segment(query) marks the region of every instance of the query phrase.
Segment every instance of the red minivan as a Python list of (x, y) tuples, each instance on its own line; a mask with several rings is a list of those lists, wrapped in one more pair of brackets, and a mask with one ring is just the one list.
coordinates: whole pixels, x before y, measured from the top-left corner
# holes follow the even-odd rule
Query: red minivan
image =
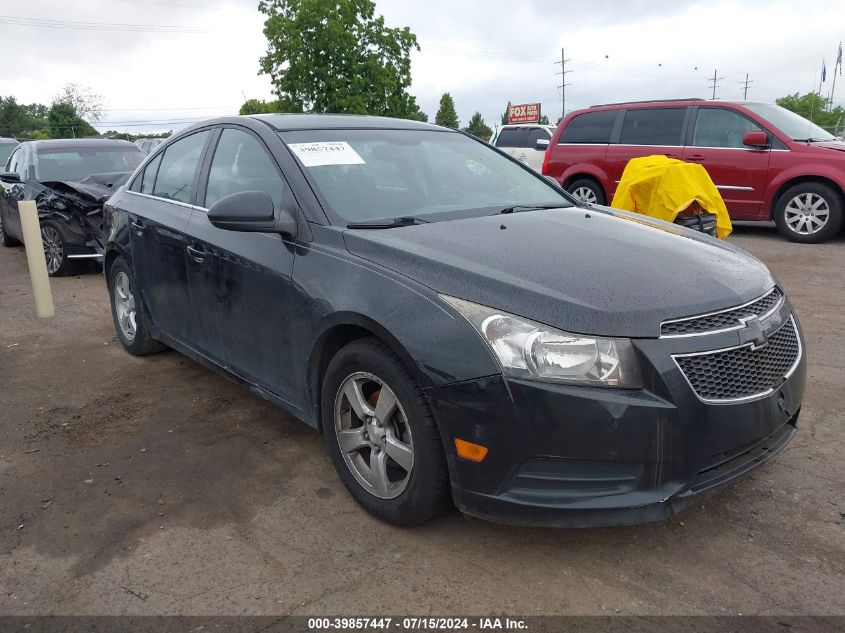
[(701, 99), (685, 99), (600, 105), (572, 112), (562, 120), (550, 142), (543, 165), (542, 173), (551, 176), (576, 197), (598, 204), (608, 204), (614, 194), (626, 164), (632, 158), (654, 154), (662, 154), (703, 165), (720, 191), (733, 220), (774, 220), (783, 236), (798, 242), (817, 243), (832, 237), (842, 228), (845, 200), (845, 143), (806, 119), (777, 105), (750, 102), (708, 101)]

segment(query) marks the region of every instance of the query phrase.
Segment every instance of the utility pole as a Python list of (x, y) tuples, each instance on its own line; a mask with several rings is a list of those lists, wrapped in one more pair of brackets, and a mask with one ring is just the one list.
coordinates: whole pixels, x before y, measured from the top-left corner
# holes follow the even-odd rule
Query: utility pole
[(753, 80), (749, 80), (749, 75), (750, 74), (746, 73), (746, 77), (744, 82), (741, 82), (742, 85), (744, 85), (744, 93), (743, 100), (747, 100), (747, 96), (749, 85), (750, 83), (754, 83)]
[(708, 82), (712, 83), (712, 99), (715, 100), (716, 96), (716, 89), (718, 86), (717, 81), (725, 78), (717, 76), (717, 72), (718, 71), (714, 70), (714, 74), (712, 79), (708, 80)]
[(561, 118), (565, 117), (565, 87), (572, 84), (566, 82), (566, 74), (573, 72), (570, 70), (566, 70), (566, 63), (572, 60), (565, 58), (564, 48), (561, 48), (561, 60), (554, 62), (561, 65), (561, 71), (555, 74), (561, 75), (561, 84), (557, 87), (561, 89), (562, 103)]

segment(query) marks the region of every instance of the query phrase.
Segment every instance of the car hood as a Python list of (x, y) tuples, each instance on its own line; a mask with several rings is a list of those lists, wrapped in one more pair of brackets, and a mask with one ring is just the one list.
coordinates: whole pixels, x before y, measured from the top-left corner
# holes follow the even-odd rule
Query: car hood
[(812, 143), (811, 147), (818, 147), (840, 151), (845, 153), (845, 142), (841, 141), (825, 141), (823, 142), (816, 142)]
[(382, 230), (347, 230), (344, 235), (348, 251), (417, 281), (437, 291), (515, 314), (572, 332), (610, 336), (657, 337), (661, 321), (736, 306), (760, 296), (776, 283), (762, 262), (740, 249), (668, 223), (638, 215), (604, 208), (572, 208), (534, 211), (430, 223)]

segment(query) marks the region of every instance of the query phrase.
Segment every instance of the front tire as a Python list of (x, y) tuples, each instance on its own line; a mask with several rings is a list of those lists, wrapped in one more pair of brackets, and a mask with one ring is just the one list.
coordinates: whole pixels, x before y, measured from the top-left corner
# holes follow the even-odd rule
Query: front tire
[(602, 187), (595, 181), (589, 178), (581, 178), (574, 181), (567, 186), (567, 191), (580, 200), (589, 204), (606, 205), (606, 197)]
[(387, 345), (375, 338), (364, 338), (349, 343), (332, 358), (324, 378), (321, 396), (322, 431), (333, 463), (342, 481), (359, 504), (382, 521), (401, 526), (420, 524), (436, 516), (449, 506), (450, 494), (448, 474), (444, 452), (436, 425), (423, 395), (409, 371)]
[(801, 243), (819, 243), (831, 238), (838, 233), (842, 226), (843, 220), (842, 199), (838, 191), (826, 184), (819, 182), (804, 182), (790, 187), (780, 197), (776, 205), (774, 217), (779, 232), (789, 240)]
[(60, 277), (70, 274), (74, 264), (73, 261), (68, 258), (67, 247), (68, 242), (65, 228), (57, 222), (48, 221), (41, 224), (41, 235), (48, 275), (52, 277)]
[(122, 257), (118, 257), (112, 264), (108, 271), (108, 285), (111, 301), (112, 315), (118, 338), (124, 348), (132, 355), (140, 356), (152, 354), (164, 350), (166, 346), (152, 337), (150, 329), (150, 322), (139, 294), (134, 277), (128, 265)]

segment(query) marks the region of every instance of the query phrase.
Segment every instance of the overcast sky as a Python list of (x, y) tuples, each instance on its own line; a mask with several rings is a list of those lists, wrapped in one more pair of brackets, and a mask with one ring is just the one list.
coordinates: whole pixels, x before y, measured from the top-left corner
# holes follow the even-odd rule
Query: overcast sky
[[(740, 99), (746, 73), (750, 73), (749, 99), (768, 101), (792, 92), (807, 92), (817, 86), (823, 58), (827, 63), (827, 80), (821, 92), (829, 94), (839, 42), (845, 38), (845, 3), (809, 0), (776, 2), (740, 1), (592, 0), (584, 3), (561, 0), (425, 0), (377, 0), (377, 9), (391, 26), (409, 26), (419, 38), (422, 51), (413, 54), (413, 94), (432, 121), (442, 92), (452, 93), (462, 124), (478, 109), (489, 123), (497, 122), (507, 103), (539, 102), (552, 121), (560, 115), (559, 66), (554, 64), (564, 46), (568, 59), (566, 111), (594, 103), (653, 98), (712, 96), (709, 80), (718, 70), (717, 98)], [(0, 5), (0, 29), (7, 62), (0, 71), (0, 94), (16, 96), (20, 102), (49, 103), (62, 84), (76, 80), (104, 97), (107, 113), (98, 128), (139, 131), (175, 129), (205, 117), (236, 113), (244, 97), (273, 98), (269, 78), (257, 75), (259, 58), (267, 48), (256, 0), (4, 0)], [(835, 103), (845, 103), (845, 80), (840, 80)]]

